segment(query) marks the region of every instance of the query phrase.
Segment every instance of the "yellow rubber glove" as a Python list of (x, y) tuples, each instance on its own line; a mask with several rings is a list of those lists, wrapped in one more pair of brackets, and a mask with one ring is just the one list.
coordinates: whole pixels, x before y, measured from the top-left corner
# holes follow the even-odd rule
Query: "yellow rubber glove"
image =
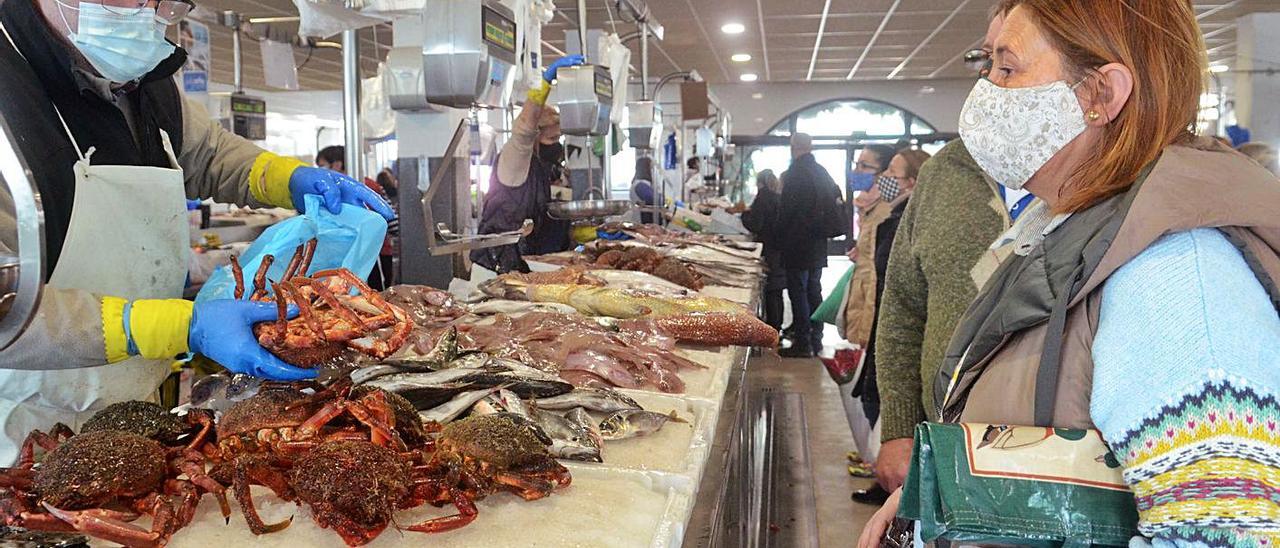
[(169, 359), (189, 351), (188, 338), (194, 302), (179, 299), (127, 301), (116, 297), (104, 297), (102, 301), (102, 314), (106, 355), (108, 363), (115, 363), (135, 355), (151, 359)]
[(267, 205), (290, 209), (294, 208), (290, 187), (290, 179), (295, 169), (308, 165), (303, 162), (291, 157), (284, 157), (268, 152), (263, 152), (254, 161), (249, 176), (249, 185), (251, 193), (256, 200)]
[(528, 100), (533, 102), (538, 105), (545, 105), (551, 89), (550, 83), (544, 80), (539, 87), (530, 89), (527, 94)]

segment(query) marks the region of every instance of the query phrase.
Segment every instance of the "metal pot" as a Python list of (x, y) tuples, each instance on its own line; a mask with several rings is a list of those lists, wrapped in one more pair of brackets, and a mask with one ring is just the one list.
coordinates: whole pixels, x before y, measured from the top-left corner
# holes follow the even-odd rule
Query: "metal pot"
[(579, 220), (599, 218), (623, 214), (630, 210), (634, 205), (628, 200), (579, 200), (581, 201), (554, 202), (548, 203), (548, 215), (554, 219), (565, 220)]

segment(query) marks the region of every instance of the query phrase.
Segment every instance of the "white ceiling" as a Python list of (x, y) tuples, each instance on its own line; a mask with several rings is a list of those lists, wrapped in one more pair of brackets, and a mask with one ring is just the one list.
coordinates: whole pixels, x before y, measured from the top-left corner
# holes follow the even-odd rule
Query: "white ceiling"
[[(972, 76), (959, 60), (961, 53), (975, 46), (986, 29), (986, 13), (997, 0), (649, 0), (650, 11), (666, 28), (665, 40), (652, 49), (651, 73), (654, 78), (673, 71), (695, 69), (710, 82), (737, 81), (742, 72), (758, 73), (761, 81), (819, 81), (952, 78)], [(1212, 62), (1232, 62), (1235, 56), (1237, 18), (1251, 12), (1280, 11), (1280, 0), (1208, 0), (1195, 2)], [(339, 51), (317, 48), (299, 76), (303, 89), (339, 89), (341, 80)], [(297, 15), (291, 0), (207, 0), (200, 5), (216, 11), (231, 9), (249, 15)], [(620, 21), (614, 0), (588, 0), (589, 26), (625, 34), (635, 29), (634, 24)], [(390, 45), (390, 26), (378, 26), (378, 46), (371, 29), (361, 31), (363, 70), (370, 75)], [(214, 81), (231, 82), (230, 29), (213, 26)], [(559, 14), (543, 35), (553, 47), (564, 50), (564, 30), (576, 28), (576, 0), (557, 0)], [(251, 87), (262, 87), (262, 70), (256, 43), (245, 40), (245, 83)], [(730, 36), (719, 31), (722, 24), (736, 21), (746, 26), (746, 33)], [(748, 53), (754, 58), (748, 63), (736, 63), (729, 60), (733, 53)], [(304, 48), (295, 48), (295, 56), (300, 65), (308, 54)], [(277, 24), (277, 30), (287, 34), (297, 27)], [(632, 64), (638, 66), (638, 50)]]

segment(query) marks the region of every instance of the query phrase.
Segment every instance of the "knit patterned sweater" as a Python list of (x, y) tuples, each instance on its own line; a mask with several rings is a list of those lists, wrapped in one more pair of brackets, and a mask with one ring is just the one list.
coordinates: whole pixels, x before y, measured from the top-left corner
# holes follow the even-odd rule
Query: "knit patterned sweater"
[(1100, 321), (1092, 352), (1095, 364), (1090, 415), (1124, 467), (1124, 477), (1134, 491), (1140, 518), (1140, 531), (1157, 546), (1274, 546), (1280, 543), (1280, 347), (1280, 319), (1265, 290), (1234, 246), (1216, 229), (1202, 229), (1165, 236), (1110, 277), (1104, 286)]
[(957, 323), (979, 290), (969, 273), (993, 241), (1010, 226), (1008, 212), (993, 182), (988, 181), (961, 141), (955, 139), (921, 167), (916, 189), (901, 220), (888, 265), (877, 325), (876, 364), (881, 403), (882, 441), (912, 437), (916, 423), (937, 419), (932, 408), (934, 380)]

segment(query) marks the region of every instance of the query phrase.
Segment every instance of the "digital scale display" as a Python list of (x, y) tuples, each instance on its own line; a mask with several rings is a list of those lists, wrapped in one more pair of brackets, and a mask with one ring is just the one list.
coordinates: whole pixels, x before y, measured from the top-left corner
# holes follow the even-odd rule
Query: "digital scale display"
[(514, 55), (516, 51), (516, 25), (513, 21), (485, 5), (482, 9), (483, 34), (485, 41)]
[(232, 124), (232, 132), (249, 140), (266, 140), (266, 105), (263, 99), (234, 93), (230, 98), (230, 105)]

